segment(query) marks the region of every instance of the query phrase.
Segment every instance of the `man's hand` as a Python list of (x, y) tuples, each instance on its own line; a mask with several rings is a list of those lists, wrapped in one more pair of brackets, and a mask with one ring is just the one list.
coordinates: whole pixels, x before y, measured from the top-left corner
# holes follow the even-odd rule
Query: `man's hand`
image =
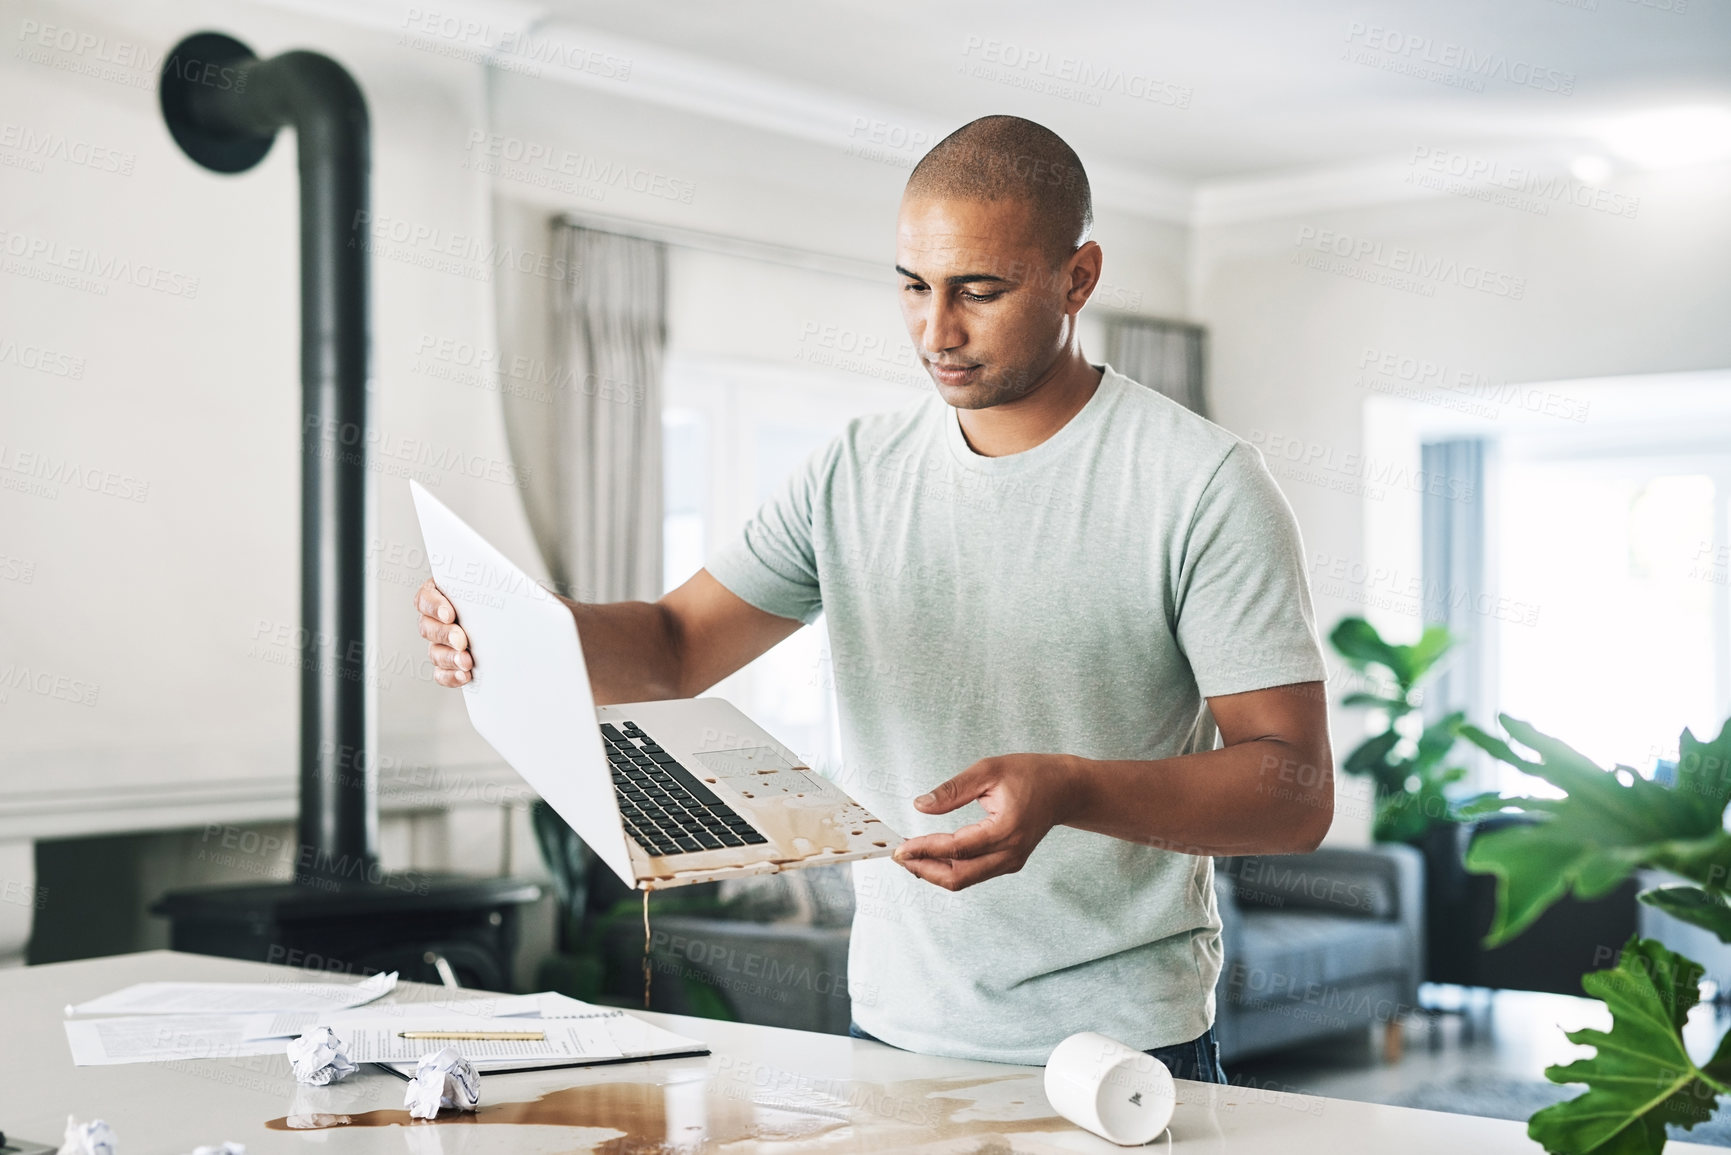
[(414, 602), (420, 614), (419, 632), (429, 643), (429, 651), (435, 681), (441, 686), (458, 687), (470, 681), (473, 659), (469, 652), (466, 632), (457, 624), (455, 608), (429, 577), (416, 592)]
[(983, 759), (915, 801), (916, 809), (929, 814), (947, 813), (976, 800), (983, 805), (988, 817), (954, 832), (912, 837), (893, 856), (913, 875), (955, 891), (1022, 868), (1039, 842), (1058, 824), (1155, 848), (1198, 856), (1308, 853), (1323, 840), (1333, 817), (1334, 781), (1323, 684), (1312, 681), (1207, 698), (1224, 747), (1156, 760), (1101, 760), (1061, 754), (1017, 754)]
[(1078, 760), (1067, 755), (1015, 754), (983, 759), (914, 801), (917, 809), (928, 814), (945, 814), (978, 800), (986, 811), (985, 819), (951, 832), (909, 838), (895, 852), (894, 859), (918, 877), (949, 890), (959, 890), (996, 876), (1019, 871), (1042, 839), (1055, 826), (1064, 823), (1077, 804), (1081, 785)]

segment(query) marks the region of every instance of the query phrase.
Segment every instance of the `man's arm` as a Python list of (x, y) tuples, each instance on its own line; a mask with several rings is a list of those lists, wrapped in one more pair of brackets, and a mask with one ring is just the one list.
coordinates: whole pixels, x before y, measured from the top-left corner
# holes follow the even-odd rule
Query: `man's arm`
[(1102, 761), (1068, 755), (1016, 754), (983, 759), (915, 801), (916, 808), (928, 814), (947, 813), (976, 800), (987, 810), (985, 819), (953, 832), (911, 838), (897, 849), (896, 860), (917, 876), (953, 891), (1021, 868), (1046, 833), (1059, 824), (1197, 856), (1307, 852), (1319, 844), (1332, 823), (1334, 786), (1323, 683), (1311, 682), (1210, 698), (1209, 705), (1224, 742), (1222, 749), (1151, 761)]
[(1318, 846), (1332, 824), (1334, 796), (1332, 759), (1323, 683), (1312, 682), (1211, 698), (1208, 702), (1223, 741), (1222, 749), (1151, 762), (1084, 760), (1078, 799), (1067, 825), (1198, 855), (1234, 855), (1306, 852)]
[[(702, 568), (692, 578), (656, 602), (585, 604), (562, 598), (576, 621), (596, 703), (603, 704), (695, 697), (799, 630), (801, 622), (767, 613), (740, 599)], [(469, 680), (474, 665), (467, 638), (453, 606), (430, 578), (415, 594), (421, 635), (428, 640), (435, 680), (442, 686), (459, 687)]]

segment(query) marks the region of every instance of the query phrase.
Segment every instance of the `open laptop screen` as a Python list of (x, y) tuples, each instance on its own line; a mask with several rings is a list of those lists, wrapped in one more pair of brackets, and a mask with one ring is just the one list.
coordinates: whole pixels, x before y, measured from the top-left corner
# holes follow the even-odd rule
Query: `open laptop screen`
[(473, 678), (462, 690), (470, 718), (477, 731), (618, 875), (628, 879), (635, 875), (599, 733), (592, 693), (574, 619), (568, 608), (418, 483), (410, 483), (434, 579), (456, 609), (475, 661)]

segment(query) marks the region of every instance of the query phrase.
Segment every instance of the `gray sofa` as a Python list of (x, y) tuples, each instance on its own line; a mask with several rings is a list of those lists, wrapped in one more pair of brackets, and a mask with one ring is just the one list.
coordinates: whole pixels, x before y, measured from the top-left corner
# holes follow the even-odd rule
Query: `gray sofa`
[[(1411, 847), (1385, 846), (1367, 850), (1322, 850), (1306, 855), (1216, 860), (1216, 895), (1222, 919), (1225, 961), (1217, 989), (1217, 1032), (1227, 1061), (1383, 1022), (1396, 1032), (1400, 1018), (1415, 1007), (1424, 951), (1422, 858)], [(654, 915), (654, 1007), (684, 1013), (722, 1013), (746, 1022), (844, 1034), (851, 1014), (845, 967), (854, 896), (845, 867), (827, 867), (771, 876), (726, 890), (721, 908), (714, 912)], [(630, 919), (608, 935), (609, 970), (624, 981), (615, 995), (641, 1006), (639, 967), (643, 946), (642, 928)]]
[(1216, 990), (1216, 1030), (1225, 1062), (1371, 1026), (1383, 1028), (1385, 1050), (1398, 1055), (1402, 1018), (1416, 1010), (1425, 954), (1423, 858), (1417, 850), (1404, 845), (1382, 845), (1369, 849), (1322, 849), (1307, 855), (1263, 856), (1216, 860), (1216, 896), (1223, 925), (1224, 964)]

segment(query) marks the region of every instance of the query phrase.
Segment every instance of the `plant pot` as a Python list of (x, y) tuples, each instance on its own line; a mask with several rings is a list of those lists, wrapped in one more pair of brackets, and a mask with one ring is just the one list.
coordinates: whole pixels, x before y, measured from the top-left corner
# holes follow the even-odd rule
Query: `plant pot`
[(1434, 827), (1418, 845), (1426, 860), (1427, 981), (1468, 986), (1581, 995), (1580, 976), (1615, 964), (1616, 953), (1636, 930), (1638, 883), (1632, 878), (1602, 898), (1587, 902), (1570, 897), (1560, 900), (1519, 937), (1493, 950), (1480, 946), (1495, 917), (1496, 883), (1494, 875), (1469, 873), (1463, 862), (1466, 849), (1478, 834), (1534, 821), (1522, 815), (1492, 815), (1473, 823)]
[(1477, 880), (1465, 870), (1463, 858), (1468, 832), (1456, 823), (1433, 825), (1416, 844), (1425, 859), (1425, 907), (1426, 939), (1425, 982), (1476, 986), (1476, 959), (1482, 927), (1475, 936), (1471, 929), (1472, 891)]

